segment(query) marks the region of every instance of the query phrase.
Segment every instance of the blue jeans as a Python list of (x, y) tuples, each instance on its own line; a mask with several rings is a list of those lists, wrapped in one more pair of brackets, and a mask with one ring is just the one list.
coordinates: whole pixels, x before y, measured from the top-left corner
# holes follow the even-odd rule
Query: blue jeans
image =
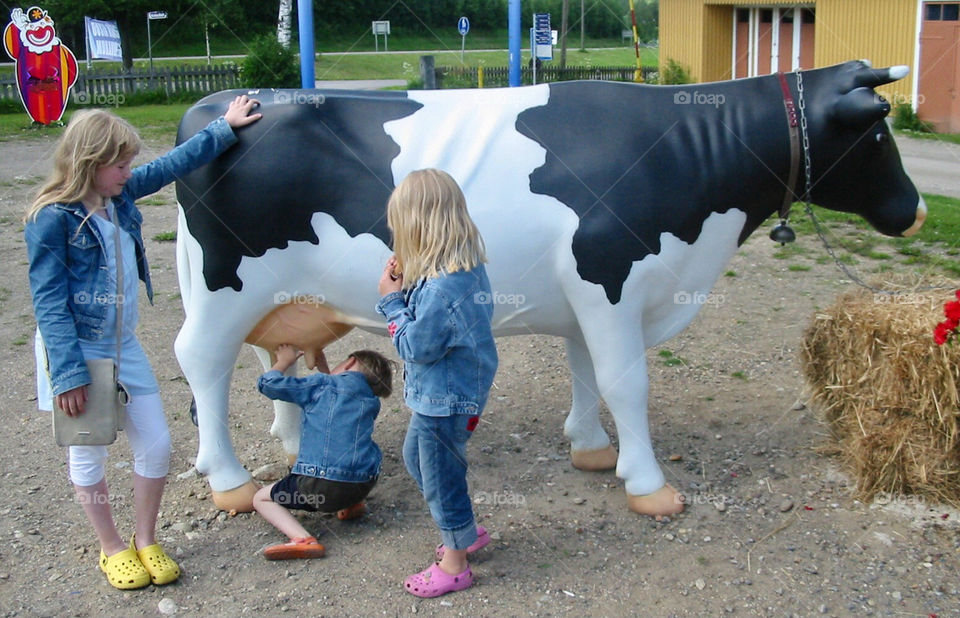
[(411, 417), (403, 448), (403, 455), (407, 470), (416, 482), (426, 501), (432, 516), (441, 531), (441, 539), (445, 547), (458, 550), (465, 549), (477, 540), (476, 527), (467, 482), (466, 442), (472, 434), (467, 424), (476, 417), (469, 415), (455, 415), (438, 417), (422, 415), (414, 412)]

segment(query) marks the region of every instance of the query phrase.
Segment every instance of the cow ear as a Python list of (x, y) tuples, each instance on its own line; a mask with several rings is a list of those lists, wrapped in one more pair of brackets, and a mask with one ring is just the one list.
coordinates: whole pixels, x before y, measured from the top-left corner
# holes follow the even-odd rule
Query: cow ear
[(862, 61), (865, 67), (857, 71), (855, 78), (855, 86), (860, 87), (875, 88), (878, 86), (893, 82), (906, 77), (909, 73), (909, 67), (905, 65), (901, 65), (888, 68), (881, 68), (875, 69), (871, 67), (868, 62)]
[(854, 128), (863, 129), (886, 117), (890, 111), (890, 105), (882, 96), (877, 94), (871, 89), (867, 87), (860, 87), (842, 95), (833, 108), (833, 118), (841, 124)]

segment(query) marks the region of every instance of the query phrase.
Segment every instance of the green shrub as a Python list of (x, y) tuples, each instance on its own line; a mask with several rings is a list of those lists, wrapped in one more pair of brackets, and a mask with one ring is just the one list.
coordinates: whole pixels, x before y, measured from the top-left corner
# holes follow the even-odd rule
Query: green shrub
[(933, 131), (933, 127), (928, 123), (920, 119), (909, 103), (900, 103), (895, 106), (893, 125), (896, 130), (906, 131), (923, 132), (925, 133)]
[(273, 35), (265, 35), (255, 39), (251, 45), (249, 55), (244, 59), (241, 72), (241, 81), (246, 88), (295, 88), (300, 86), (301, 81), (298, 61), (292, 49), (283, 47)]
[(658, 83), (664, 85), (671, 85), (688, 84), (693, 82), (691, 77), (689, 68), (672, 59), (667, 59), (662, 71), (660, 73)]

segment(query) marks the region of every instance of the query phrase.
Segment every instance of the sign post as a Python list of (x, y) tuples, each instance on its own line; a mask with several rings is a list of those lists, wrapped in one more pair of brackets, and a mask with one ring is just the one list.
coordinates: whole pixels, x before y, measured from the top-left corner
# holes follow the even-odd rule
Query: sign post
[(388, 51), (388, 36), (390, 33), (390, 21), (385, 20), (383, 21), (372, 21), (372, 29), (375, 39), (375, 47), (376, 51), (379, 51), (378, 44), (379, 40), (378, 36), (383, 34), (385, 46), (385, 51)]
[(457, 26), (462, 38), (461, 47), (461, 63), (463, 62), (464, 54), (465, 42), (465, 38), (469, 30), (470, 24), (469, 20), (465, 15), (459, 18)]
[(151, 23), (154, 20), (161, 20), (166, 19), (168, 15), (165, 11), (149, 11), (147, 15), (148, 45), (148, 51), (151, 75), (154, 70), (152, 54)]
[(552, 60), (553, 56), (553, 51), (551, 26), (549, 13), (534, 13), (533, 18), (534, 27), (531, 30), (531, 61), (533, 73), (533, 83), (536, 84), (536, 69), (538, 60)]

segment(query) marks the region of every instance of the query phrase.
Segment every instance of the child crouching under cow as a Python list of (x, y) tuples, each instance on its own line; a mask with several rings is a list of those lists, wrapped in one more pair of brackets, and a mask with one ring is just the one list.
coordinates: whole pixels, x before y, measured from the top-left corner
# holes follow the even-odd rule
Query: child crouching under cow
[(258, 390), (268, 397), (298, 404), (301, 408), (301, 435), (298, 457), (289, 475), (279, 481), (259, 489), (254, 497), (253, 506), (264, 518), (289, 537), (289, 542), (266, 547), (264, 557), (271, 560), (322, 557), (326, 549), (299, 522), (290, 511), (299, 510), (329, 513), (337, 512), (338, 519), (349, 519), (362, 515), (365, 510), (364, 499), (377, 482), (382, 459), (381, 451), (372, 438), (374, 422), (380, 411), (379, 397), (388, 398), (392, 389), (391, 362), (378, 353), (367, 350), (355, 351), (330, 371), (322, 351), (317, 358), (318, 373), (301, 378), (283, 375), (303, 353), (284, 343), (277, 349), (275, 365), (258, 379)]

